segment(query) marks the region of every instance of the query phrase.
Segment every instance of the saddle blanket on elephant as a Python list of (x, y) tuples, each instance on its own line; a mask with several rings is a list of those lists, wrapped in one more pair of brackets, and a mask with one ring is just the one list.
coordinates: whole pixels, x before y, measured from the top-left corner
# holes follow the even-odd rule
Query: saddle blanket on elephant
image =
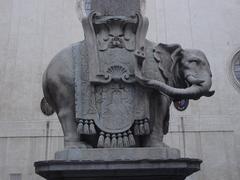
[(106, 84), (92, 84), (89, 80), (89, 63), (85, 43), (81, 42), (73, 46), (73, 58), (75, 62), (75, 102), (76, 118), (78, 125), (78, 130), (79, 134), (86, 134), (88, 135), (99, 134), (99, 142), (103, 137), (105, 141), (110, 138), (112, 143), (114, 138), (123, 140), (128, 138), (130, 142), (133, 135), (145, 135), (150, 133), (149, 122), (149, 99), (147, 91), (145, 88), (135, 83), (126, 83), (122, 81), (112, 81)]

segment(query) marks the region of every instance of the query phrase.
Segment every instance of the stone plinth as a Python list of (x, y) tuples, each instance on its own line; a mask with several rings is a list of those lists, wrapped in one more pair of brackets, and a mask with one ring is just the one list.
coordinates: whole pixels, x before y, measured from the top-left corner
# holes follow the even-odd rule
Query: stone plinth
[(142, 160), (169, 159), (179, 159), (180, 157), (180, 152), (179, 150), (174, 148), (170, 148), (166, 146), (161, 146), (163, 147), (153, 148), (108, 148), (86, 149), (76, 149), (78, 148), (61, 151), (55, 153), (55, 160), (65, 160), (70, 161), (70, 160), (91, 161), (116, 161), (120, 160), (122, 161), (129, 160), (134, 161), (138, 160)]
[[(56, 160), (35, 162), (35, 170), (37, 174), (49, 180), (86, 180), (84, 179), (93, 180), (116, 180), (114, 179), (123, 180), (160, 180), (183, 180), (187, 177), (200, 169), (201, 160), (193, 159), (184, 159), (178, 158), (178, 151), (169, 148), (168, 152), (174, 153), (164, 156), (158, 148), (152, 148), (134, 149), (128, 148), (130, 149), (109, 149), (85, 150), (73, 149), (56, 153)], [(170, 155), (173, 159), (169, 159)], [(79, 157), (74, 160), (75, 157)], [(119, 154), (123, 155), (117, 156)]]

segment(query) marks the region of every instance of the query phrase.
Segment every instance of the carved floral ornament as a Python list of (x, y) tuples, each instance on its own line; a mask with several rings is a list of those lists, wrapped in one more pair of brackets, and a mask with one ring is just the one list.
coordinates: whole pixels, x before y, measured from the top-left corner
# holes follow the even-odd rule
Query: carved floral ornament
[(128, 50), (133, 51), (135, 48), (135, 35), (137, 27), (137, 16), (131, 18), (123, 17), (108, 17), (104, 16), (103, 18), (100, 14), (98, 17), (97, 13), (93, 20), (94, 28), (97, 35), (98, 49), (101, 51), (105, 50), (108, 48), (114, 48), (116, 47), (121, 48), (125, 48)]

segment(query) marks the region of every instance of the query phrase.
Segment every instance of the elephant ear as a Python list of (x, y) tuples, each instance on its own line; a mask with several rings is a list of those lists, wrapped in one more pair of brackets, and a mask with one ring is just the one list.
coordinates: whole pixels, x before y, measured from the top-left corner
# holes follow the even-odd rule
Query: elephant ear
[(180, 60), (182, 56), (181, 55), (182, 48), (180, 45), (176, 44), (172, 44), (168, 45), (169, 44), (165, 44), (159, 43), (154, 49), (154, 57), (156, 61), (157, 61), (159, 65), (159, 69), (162, 73), (165, 78), (168, 85), (172, 86), (174, 85), (173, 82), (175, 78), (174, 77), (175, 75), (173, 70), (176, 63)]
[(171, 54), (171, 58), (173, 62), (172, 65), (171, 70), (172, 72), (174, 68), (178, 62), (182, 59), (183, 55), (182, 53), (183, 51), (182, 47), (179, 45), (177, 45), (179, 46), (174, 49), (171, 50), (174, 50), (170, 52)]
[(173, 52), (172, 50), (171, 57), (172, 61), (171, 70), (172, 80), (174, 83), (174, 85), (172, 86), (179, 87), (180, 87), (177, 82), (182, 82), (182, 79), (180, 75), (180, 71), (179, 66), (177, 66), (181, 61), (183, 57), (183, 50), (181, 46), (178, 46)]

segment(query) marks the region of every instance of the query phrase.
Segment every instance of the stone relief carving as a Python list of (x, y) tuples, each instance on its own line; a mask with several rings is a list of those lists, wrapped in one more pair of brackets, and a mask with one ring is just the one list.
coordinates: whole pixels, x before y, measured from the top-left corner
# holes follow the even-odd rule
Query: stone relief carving
[(61, 51), (52, 61), (44, 74), (43, 81), (44, 100), (42, 102), (42, 109), (47, 115), (54, 111), (57, 113), (63, 129), (65, 146), (67, 148), (73, 147), (86, 148), (96, 147), (100, 148), (135, 147), (151, 147), (162, 146), (163, 135), (168, 132), (169, 116), (169, 107), (172, 101), (178, 101), (184, 99), (198, 99), (202, 96), (211, 97), (215, 92), (209, 91), (211, 87), (211, 73), (209, 64), (204, 54), (198, 50), (185, 50), (179, 45), (175, 44), (171, 45), (161, 44), (157, 44), (147, 40), (146, 35), (148, 27), (148, 20), (139, 13), (131, 16), (104, 16), (97, 12), (91, 12), (89, 16), (83, 19), (83, 24), (85, 36), (85, 40), (70, 46), (70, 47)]

